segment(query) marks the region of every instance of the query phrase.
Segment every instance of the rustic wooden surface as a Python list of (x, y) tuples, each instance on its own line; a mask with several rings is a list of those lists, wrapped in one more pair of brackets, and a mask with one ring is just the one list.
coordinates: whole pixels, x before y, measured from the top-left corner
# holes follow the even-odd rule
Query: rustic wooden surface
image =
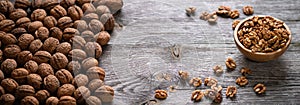
[[(107, 74), (105, 79), (107, 84), (111, 85), (115, 90), (115, 100), (110, 104), (121, 105), (137, 105), (153, 99), (155, 89), (167, 89), (171, 85), (179, 87), (175, 92), (169, 92), (169, 97), (165, 100), (157, 100), (157, 105), (213, 104), (209, 99), (205, 98), (199, 103), (195, 103), (190, 100), (191, 93), (195, 89), (179, 79), (176, 71), (183, 70), (190, 71), (190, 77), (200, 77), (203, 79), (206, 77), (213, 77), (219, 80), (219, 84), (222, 85), (223, 101), (221, 104), (287, 104), (300, 104), (300, 33), (300, 0), (124, 0), (124, 5), (123, 9), (117, 18), (117, 22), (124, 26), (115, 30), (110, 41), (109, 45), (104, 48), (104, 54), (101, 59), (101, 67), (105, 68)], [(204, 21), (199, 19), (200, 13), (204, 11), (213, 12), (219, 5), (226, 5), (239, 10), (241, 14), (239, 19), (243, 19), (247, 17), (242, 12), (242, 7), (249, 4), (255, 8), (255, 15), (270, 15), (278, 18), (284, 21), (288, 25), (292, 32), (292, 42), (288, 50), (281, 57), (276, 60), (263, 63), (258, 63), (247, 60), (236, 48), (233, 39), (233, 32), (231, 28), (232, 19), (223, 18), (219, 18), (217, 24), (211, 25)], [(213, 73), (212, 67), (219, 64), (225, 68), (224, 62), (227, 57), (231, 57), (235, 59), (238, 65), (237, 69), (231, 72), (225, 70), (223, 74), (218, 76)], [(245, 87), (240, 87), (235, 84), (235, 79), (241, 75), (238, 70), (243, 67), (248, 67), (252, 69), (253, 73), (248, 76), (249, 84)], [(226, 86), (233, 85), (238, 86), (238, 92), (236, 98), (231, 99), (225, 97)], [(264, 83), (267, 87), (266, 94), (259, 96), (254, 93), (252, 87), (258, 83)], [(181, 52), (180, 58), (176, 59), (172, 57), (170, 48), (175, 45), (180, 47)], [(195, 16), (189, 17), (185, 15), (185, 8), (191, 6), (197, 7), (197, 12)], [(199, 89), (203, 90), (208, 89), (208, 87), (202, 85)]]

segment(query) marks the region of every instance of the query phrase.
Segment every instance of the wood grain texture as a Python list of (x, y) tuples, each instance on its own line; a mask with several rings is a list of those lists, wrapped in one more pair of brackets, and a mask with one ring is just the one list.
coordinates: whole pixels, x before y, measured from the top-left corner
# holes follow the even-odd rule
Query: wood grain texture
[[(112, 86), (115, 90), (115, 100), (110, 104), (119, 105), (137, 105), (149, 100), (153, 99), (154, 89), (167, 89), (171, 85), (178, 86), (177, 92), (169, 92), (169, 97), (165, 100), (158, 100), (158, 105), (168, 105), (213, 104), (210, 100), (205, 98), (200, 103), (195, 103), (190, 100), (191, 93), (195, 88), (188, 86), (186, 82), (179, 79), (177, 71), (182, 70), (190, 71), (190, 77), (200, 77), (203, 79), (206, 77), (213, 77), (219, 80), (219, 84), (222, 85), (223, 101), (221, 104), (240, 104), (244, 103), (249, 104), (299, 104), (300, 92), (300, 29), (300, 0), (214, 0), (166, 0), (162, 1), (156, 0), (124, 0), (124, 5), (123, 9), (117, 18), (118, 23), (122, 24), (124, 28), (116, 29), (113, 34), (109, 45), (104, 48), (103, 56), (101, 58), (100, 66), (106, 70), (107, 74), (105, 79), (107, 84)], [(204, 11), (212, 12), (216, 10), (219, 5), (226, 5), (239, 10), (241, 14), (239, 19), (243, 19), (247, 17), (242, 12), (242, 7), (246, 5), (250, 5), (254, 7), (255, 11), (254, 15), (270, 15), (278, 18), (282, 20), (288, 25), (292, 32), (293, 38), (292, 43), (286, 53), (276, 60), (264, 63), (258, 63), (247, 60), (236, 48), (233, 39), (233, 32), (231, 27), (232, 19), (223, 18), (219, 18), (216, 25), (210, 25), (205, 21), (199, 19), (200, 13)], [(241, 75), (238, 71), (243, 67), (248, 67), (252, 69), (253, 73), (248, 76), (249, 84), (245, 87), (238, 87), (238, 92), (235, 99), (225, 98), (226, 86), (235, 85), (235, 79)], [(219, 64), (225, 68), (224, 62), (227, 57), (231, 57), (235, 59), (238, 65), (237, 69), (231, 72), (225, 70), (223, 74), (218, 76), (213, 73), (212, 67)], [(264, 83), (267, 87), (266, 95), (258, 96), (252, 90), (253, 86), (258, 83)], [(195, 16), (189, 17), (185, 15), (185, 8), (192, 6), (197, 7), (197, 12)], [(179, 46), (181, 53), (178, 59), (173, 58), (171, 54), (171, 47), (175, 45)], [(201, 86), (201, 91), (209, 88), (205, 86)]]

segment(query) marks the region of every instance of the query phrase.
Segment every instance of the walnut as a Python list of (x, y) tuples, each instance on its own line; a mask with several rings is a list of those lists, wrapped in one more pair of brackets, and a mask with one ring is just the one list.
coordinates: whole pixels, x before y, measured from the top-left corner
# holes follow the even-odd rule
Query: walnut
[(16, 66), (18, 66), (16, 61), (13, 59), (7, 59), (3, 61), (1, 65), (1, 69), (4, 73), (9, 75), (9, 73), (10, 75), (12, 71), (18, 67)]
[(36, 74), (29, 74), (27, 77), (27, 83), (32, 86), (37, 90), (41, 89), (42, 87), (43, 80), (42, 79), (40, 75)]
[(5, 57), (10, 58), (16, 58), (17, 54), (21, 52), (21, 50), (19, 46), (14, 44), (9, 44), (11, 45), (8, 45), (4, 48), (3, 53)]
[(84, 70), (87, 70), (92, 67), (97, 66), (99, 65), (97, 64), (99, 64), (97, 59), (90, 57), (88, 58), (87, 58), (83, 60), (81, 65)]
[(35, 40), (34, 39), (33, 35), (29, 34), (25, 34), (21, 35), (18, 39), (18, 44), (19, 46), (22, 50), (27, 49), (31, 42)]
[(100, 18), (101, 23), (103, 23), (104, 27), (105, 30), (108, 31), (113, 31), (115, 24), (115, 20), (112, 14), (106, 13), (107, 14), (103, 14)]
[(4, 33), (0, 33), (4, 35), (1, 37), (1, 41), (3, 45), (16, 44), (18, 41), (16, 37), (12, 34), (3, 32)]
[(56, 49), (59, 44), (59, 40), (55, 38), (51, 37), (45, 40), (43, 45), (42, 48), (43, 50), (47, 51), (52, 54), (54, 53)]
[(72, 44), (72, 48), (75, 49), (82, 49), (86, 43), (85, 39), (83, 37), (79, 36), (75, 36), (70, 39), (70, 43)]
[[(114, 91), (112, 87), (105, 85), (103, 86), (102, 86), (96, 90), (95, 89), (95, 93), (96, 97), (101, 98), (99, 99), (103, 102), (111, 102), (113, 99), (114, 95)], [(166, 98), (167, 94), (165, 90), (161, 90), (163, 91), (157, 91), (160, 92), (164, 92), (158, 96), (160, 96), (159, 98)]]
[(63, 96), (61, 97), (60, 98), (58, 104), (59, 105), (76, 105), (76, 99), (72, 98), (74, 97), (68, 96)]
[(234, 70), (236, 67), (236, 63), (233, 59), (229, 57), (230, 58), (227, 58), (225, 63), (227, 68), (230, 70)]
[(72, 49), (72, 47), (70, 43), (68, 42), (64, 42), (60, 44), (56, 47), (56, 52), (63, 53), (61, 54), (67, 55), (68, 55), (68, 54)]
[(69, 60), (72, 61), (70, 60), (74, 61), (73, 60), (77, 61), (81, 61), (87, 57), (86, 53), (84, 53), (86, 52), (80, 49), (74, 49), (70, 51), (68, 55)]
[(23, 51), (19, 53), (18, 52), (17, 58), (16, 56), (17, 62), (19, 65), (23, 65), (28, 61), (32, 59), (33, 57), (32, 53), (29, 51)]
[(28, 32), (33, 34), (35, 34), (33, 33), (41, 27), (43, 27), (43, 23), (39, 21), (35, 21), (28, 24)]
[(77, 61), (72, 61), (68, 63), (67, 68), (72, 74), (76, 75), (80, 73), (81, 71), (81, 64)]
[(43, 41), (47, 39), (49, 36), (49, 30), (45, 27), (41, 27), (37, 29), (35, 33), (35, 37)]
[(21, 100), (21, 105), (39, 105), (39, 101), (33, 96), (27, 96)]
[(102, 48), (98, 43), (94, 42), (89, 42), (83, 47), (86, 49), (84, 49), (89, 57), (95, 57), (96, 59), (100, 58), (100, 57), (102, 54)]
[(88, 85), (89, 90), (93, 92), (97, 89), (104, 85), (104, 82), (102, 80), (98, 79), (94, 79), (90, 81)]
[(91, 96), (86, 99), (86, 103), (90, 105), (100, 105), (101, 104), (101, 100), (97, 97), (95, 96)]
[(60, 86), (60, 83), (58, 79), (53, 75), (48, 75), (48, 76), (44, 78), (43, 85), (44, 83), (44, 88), (48, 90), (50, 93), (54, 93)]
[(59, 41), (63, 41), (62, 40), (63, 33), (62, 30), (57, 27), (52, 27), (51, 29), (50, 27), (49, 33), (49, 37), (53, 37), (59, 40)]
[(51, 28), (56, 26), (57, 24), (57, 19), (56, 21), (55, 17), (51, 16), (46, 16), (48, 17), (45, 17), (44, 21), (43, 19), (44, 26), (48, 28), (48, 29), (52, 29)]
[(11, 13), (9, 14), (9, 18), (15, 21), (23, 17), (27, 17), (27, 12), (25, 10), (21, 9), (16, 9)]
[(108, 32), (104, 31), (101, 32), (96, 35), (95, 36), (96, 42), (100, 44), (102, 46), (108, 44), (108, 43), (110, 40), (110, 34)]
[(33, 57), (33, 60), (39, 64), (44, 63), (48, 63), (49, 61), (52, 57), (50, 53), (46, 51), (39, 51), (35, 53)]
[(40, 90), (35, 93), (35, 96), (37, 99), (37, 101), (38, 99), (41, 104), (45, 104), (45, 100), (46, 101), (49, 96), (50, 98), (50, 93), (46, 90)]
[(41, 63), (38, 67), (38, 72), (37, 72), (41, 77), (45, 77), (49, 75), (54, 75), (54, 71), (51, 65), (50, 65), (46, 63)]
[(265, 85), (260, 83), (254, 86), (256, 87), (253, 88), (254, 92), (258, 93), (256, 94), (261, 94), (265, 93), (266, 89)]
[(96, 79), (100, 79), (100, 80), (104, 81), (105, 76), (105, 72), (104, 69), (103, 69), (99, 67), (95, 66), (96, 67), (92, 67), (87, 70), (87, 72), (86, 72), (90, 80)]
[(34, 10), (31, 14), (31, 20), (36, 21), (43, 21), (47, 15), (46, 11), (43, 9), (38, 9)]
[(45, 104), (46, 102), (46, 105), (58, 105), (59, 101), (60, 100), (56, 97), (52, 97), (54, 96), (50, 97), (46, 100)]
[(189, 73), (186, 71), (184, 71), (180, 70), (179, 72), (178, 70), (178, 74), (182, 79), (186, 80), (189, 76)]
[(232, 98), (236, 95), (237, 91), (237, 88), (234, 86), (228, 86), (227, 89), (226, 93), (226, 97), (228, 97)]
[(240, 22), (240, 20), (234, 20), (232, 24), (232, 28), (234, 31), (236, 27)]
[(79, 74), (77, 75), (76, 75), (74, 79), (76, 83), (76, 84), (78, 87), (87, 85), (87, 84), (89, 81), (88, 76), (83, 74)]
[(155, 93), (155, 98), (160, 99), (166, 99), (168, 95), (166, 90), (156, 90)]
[(34, 96), (35, 92), (35, 90), (32, 86), (28, 85), (22, 85), (17, 87), (15, 95), (17, 99), (22, 99), (26, 96)]
[(90, 96), (91, 92), (90, 91), (87, 87), (83, 86), (81, 86), (77, 88), (74, 93), (74, 97), (77, 101), (78, 104), (84, 104), (86, 99)]
[(42, 41), (39, 39), (35, 39), (37, 40), (32, 41), (28, 47), (29, 51), (33, 53), (35, 53), (41, 49), (43, 45)]
[(21, 28), (17, 27), (19, 28), (14, 28), (11, 32), (11, 34), (15, 35), (17, 37), (21, 36), (23, 34), (27, 34), (27, 30), (25, 28)]
[(58, 97), (67, 96), (72, 96), (74, 91), (75, 91), (75, 87), (71, 84), (66, 84), (62, 85), (62, 86), (58, 88), (57, 95)]
[(236, 84), (238, 84), (240, 86), (244, 86), (248, 84), (248, 81), (246, 77), (244, 76), (242, 76), (236, 79)]
[(13, 105), (15, 101), (15, 97), (11, 94), (3, 94), (2, 96), (1, 94), (0, 100), (0, 104), (3, 105)]
[(248, 68), (243, 67), (240, 71), (243, 76), (245, 76), (252, 73), (252, 71)]
[(88, 29), (88, 26), (85, 20), (76, 20), (74, 23), (74, 28), (81, 32), (82, 32)]
[(191, 100), (196, 102), (201, 101), (201, 100), (204, 95), (203, 91), (202, 93), (201, 90), (196, 90), (192, 92)]
[(205, 78), (204, 83), (205, 86), (212, 86), (218, 84), (218, 82), (215, 78), (207, 77), (209, 78)]
[(29, 74), (29, 73), (26, 69), (22, 68), (18, 68), (14, 70), (13, 70), (11, 74), (12, 78), (16, 80), (19, 84), (23, 84), (26, 83), (27, 77)]
[(24, 64), (24, 68), (30, 72), (28, 73), (36, 73), (38, 68), (38, 64), (34, 61), (32, 60), (30, 60)]
[(201, 86), (202, 82), (201, 78), (196, 77), (192, 78), (189, 82), (190, 84), (196, 87), (197, 87)]
[(61, 84), (65, 84), (70, 83), (73, 81), (73, 77), (71, 73), (67, 70), (63, 69), (60, 70), (55, 73), (56, 78), (57, 77)]
[(53, 68), (59, 70), (57, 69), (62, 69), (66, 67), (68, 64), (68, 60), (66, 56), (64, 54), (60, 53), (55, 53), (50, 60), (50, 64), (51, 64)]
[(255, 12), (254, 11), (252, 6), (244, 6), (243, 9), (244, 14), (247, 15), (251, 15)]
[(19, 85), (15, 80), (10, 78), (5, 78), (7, 79), (3, 79), (1, 82), (1, 86), (5, 89), (6, 92), (10, 93), (14, 93)]

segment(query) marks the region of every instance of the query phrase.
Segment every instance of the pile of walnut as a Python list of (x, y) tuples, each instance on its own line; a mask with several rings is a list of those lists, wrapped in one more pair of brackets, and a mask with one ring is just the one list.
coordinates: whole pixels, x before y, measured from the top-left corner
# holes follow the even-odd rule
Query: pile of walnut
[(110, 36), (109, 32), (113, 31), (115, 22), (112, 14), (120, 10), (123, 4), (121, 0), (31, 0), (15, 0), (14, 3), (8, 0), (1, 0), (0, 3), (0, 57), (1, 66), (0, 75), (0, 104), (11, 105), (15, 104), (28, 105), (26, 104), (35, 105), (41, 104), (52, 105), (73, 105), (80, 104), (101, 105), (102, 102), (108, 102), (112, 101), (114, 94), (114, 90), (109, 86), (104, 84), (105, 70), (98, 66), (99, 64), (98, 60), (102, 53), (102, 47), (106, 45), (110, 40)]

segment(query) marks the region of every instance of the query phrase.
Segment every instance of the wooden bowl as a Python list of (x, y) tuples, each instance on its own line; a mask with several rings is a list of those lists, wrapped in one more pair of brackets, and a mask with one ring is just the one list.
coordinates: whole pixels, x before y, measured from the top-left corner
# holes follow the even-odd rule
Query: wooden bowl
[[(292, 39), (292, 35), (289, 35), (289, 38), (285, 46), (282, 48), (275, 51), (266, 53), (260, 52), (253, 52), (249, 49), (245, 47), (244, 46), (239, 40), (238, 37), (238, 30), (243, 23), (248, 20), (254, 17), (255, 16), (251, 16), (241, 21), (240, 22), (236, 27), (234, 31), (234, 40), (237, 47), (241, 53), (249, 59), (258, 62), (265, 62), (276, 59), (277, 58), (283, 54), (286, 51), (290, 44)], [(287, 31), (291, 33), (291, 32), (287, 25), (285, 23), (283, 24)], [(263, 15), (256, 15), (259, 17), (266, 17)], [(280, 20), (279, 19), (272, 17), (276, 20)]]

